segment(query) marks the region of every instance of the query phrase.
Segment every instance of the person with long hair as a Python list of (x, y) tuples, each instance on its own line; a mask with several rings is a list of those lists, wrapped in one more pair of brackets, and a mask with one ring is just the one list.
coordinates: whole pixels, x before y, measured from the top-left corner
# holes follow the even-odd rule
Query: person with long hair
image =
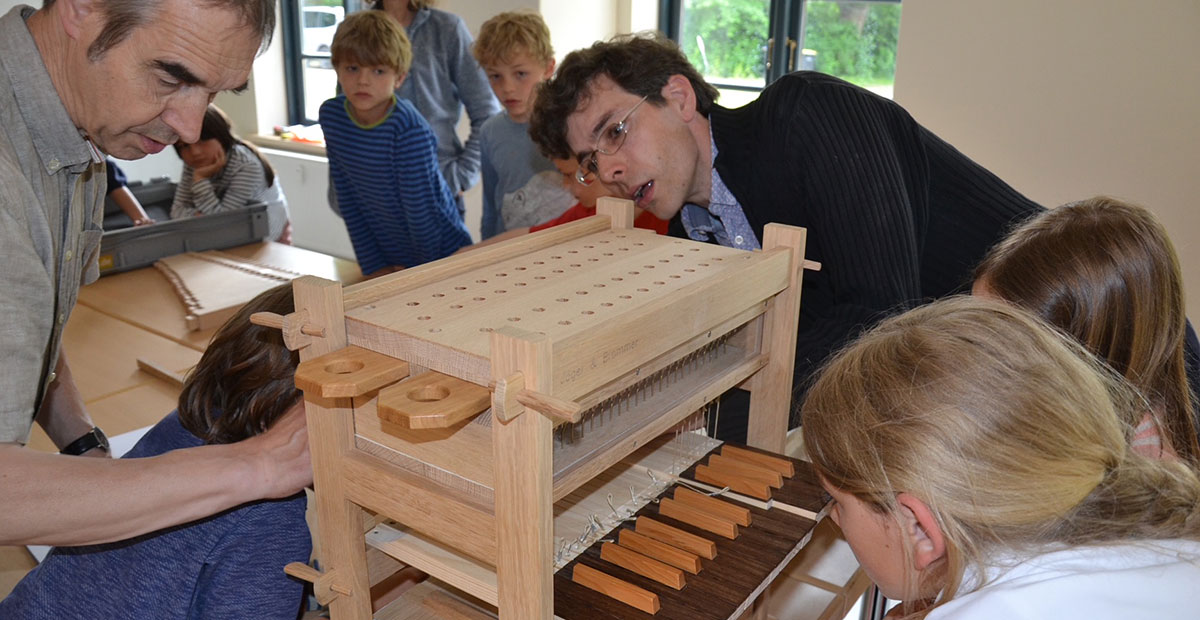
[(1137, 446), (1148, 455), (1177, 455), (1195, 466), (1200, 466), (1200, 452), (1194, 420), (1195, 402), (1185, 363), (1185, 350), (1195, 347), (1195, 334), (1188, 335), (1180, 264), (1165, 228), (1144, 208), (1109, 197), (1100, 196), (1054, 208), (1027, 221), (995, 246), (977, 267), (974, 294), (994, 296), (1027, 309), (1071, 335), (1145, 394), (1151, 406), (1137, 428)]
[(266, 203), (269, 232), (268, 239), (291, 244), (291, 227), (286, 198), (273, 167), (256, 147), (237, 136), (227, 115), (216, 106), (210, 104), (205, 113), (198, 142), (189, 143), (174, 143), (174, 149), (185, 163), (169, 214), (172, 219), (209, 214), (243, 208), (256, 203)]
[[(157, 620), (163, 618), (244, 618), (294, 620), (300, 610), (303, 584), (286, 576), (282, 568), (292, 561), (307, 562), (311, 553), (311, 538), (305, 521), (306, 499), (304, 491), (286, 498), (250, 502), (196, 521), (129, 539), (105, 544), (55, 548), (41, 564), (28, 574), (0, 604), (0, 618), (74, 618), (85, 612), (88, 617)], [(259, 294), (219, 329), (196, 367), (188, 374), (176, 409), (148, 431), (124, 459), (146, 458), (179, 450), (234, 443), (260, 435), (285, 416), (303, 415), (303, 397), (293, 382), (299, 355), (285, 347), (280, 330), (251, 324), (249, 318), (254, 312), (292, 313), (295, 307), (290, 283)]]
[(803, 406), (805, 449), (834, 504), (830, 511), (865, 570), (889, 599), (917, 602), (894, 615), (907, 618), (993, 620), (1084, 618), (1104, 620), (1175, 617), (1196, 605), (1195, 585), (1200, 582), (1200, 477), (1182, 462), (1142, 456), (1132, 449), (1128, 436), (1146, 406), (1139, 392), (1071, 338), (1013, 304), (962, 295), (927, 305), (887, 320), (840, 352), (821, 372)]

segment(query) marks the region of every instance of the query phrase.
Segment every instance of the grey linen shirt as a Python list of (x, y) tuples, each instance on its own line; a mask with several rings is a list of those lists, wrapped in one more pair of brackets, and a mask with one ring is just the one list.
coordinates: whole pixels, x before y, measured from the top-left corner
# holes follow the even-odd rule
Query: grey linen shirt
[(98, 151), (78, 131), (57, 94), (25, 21), (35, 9), (18, 5), (0, 19), (0, 260), (4, 261), (0, 274), (0, 442), (26, 443), (38, 405), (53, 377), (63, 329), (76, 301), (79, 285), (96, 280), (105, 184), (104, 164)]

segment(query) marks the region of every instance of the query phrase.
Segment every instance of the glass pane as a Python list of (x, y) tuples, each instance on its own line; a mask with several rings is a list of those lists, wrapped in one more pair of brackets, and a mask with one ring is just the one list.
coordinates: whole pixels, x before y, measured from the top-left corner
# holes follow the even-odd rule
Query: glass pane
[[(681, 48), (691, 62), (708, 81), (759, 87), (765, 86), (767, 43), (769, 28), (770, 0), (684, 0), (681, 8), (679, 41)], [(735, 100), (735, 92), (730, 90), (730, 100)], [(729, 105), (722, 96), (722, 105)]]
[(302, 62), (302, 79), (304, 86), (304, 111), (305, 117), (315, 121), (318, 117), (320, 105), (326, 100), (336, 95), (336, 75), (329, 58), (305, 58)]
[(306, 0), (300, 8), (302, 14), (301, 51), (303, 55), (328, 55), (336, 26), (344, 19), (345, 11), (340, 0)]
[(892, 96), (901, 9), (899, 2), (809, 0), (805, 3), (804, 36), (796, 68), (814, 70), (837, 76), (869, 89), (888, 98)]

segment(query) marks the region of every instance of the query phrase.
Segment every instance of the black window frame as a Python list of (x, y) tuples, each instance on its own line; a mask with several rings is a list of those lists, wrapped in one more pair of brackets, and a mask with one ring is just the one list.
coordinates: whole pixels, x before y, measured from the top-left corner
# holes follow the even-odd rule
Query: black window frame
[[(753, 92), (760, 91), (780, 77), (797, 69), (799, 55), (804, 46), (803, 42), (805, 6), (807, 0), (771, 0), (769, 10), (768, 56), (763, 86), (759, 87), (723, 82), (707, 78), (710, 84), (720, 89)], [(684, 0), (660, 0), (658, 16), (659, 29), (671, 40), (679, 42), (680, 28)], [(901, 4), (903, 0), (861, 0), (872, 2)]]

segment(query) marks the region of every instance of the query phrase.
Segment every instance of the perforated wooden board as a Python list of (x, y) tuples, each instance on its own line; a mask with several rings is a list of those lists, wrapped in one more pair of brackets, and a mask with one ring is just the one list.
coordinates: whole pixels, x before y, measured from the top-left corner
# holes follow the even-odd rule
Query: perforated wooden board
[(347, 328), (350, 342), (486, 385), (490, 332), (509, 326), (549, 336), (554, 345), (556, 395), (578, 396), (631, 369), (655, 352), (680, 343), (748, 305), (750, 298), (764, 299), (785, 286), (787, 255), (744, 251), (660, 236), (641, 230), (610, 230), (583, 237), (407, 290), (347, 312)]

